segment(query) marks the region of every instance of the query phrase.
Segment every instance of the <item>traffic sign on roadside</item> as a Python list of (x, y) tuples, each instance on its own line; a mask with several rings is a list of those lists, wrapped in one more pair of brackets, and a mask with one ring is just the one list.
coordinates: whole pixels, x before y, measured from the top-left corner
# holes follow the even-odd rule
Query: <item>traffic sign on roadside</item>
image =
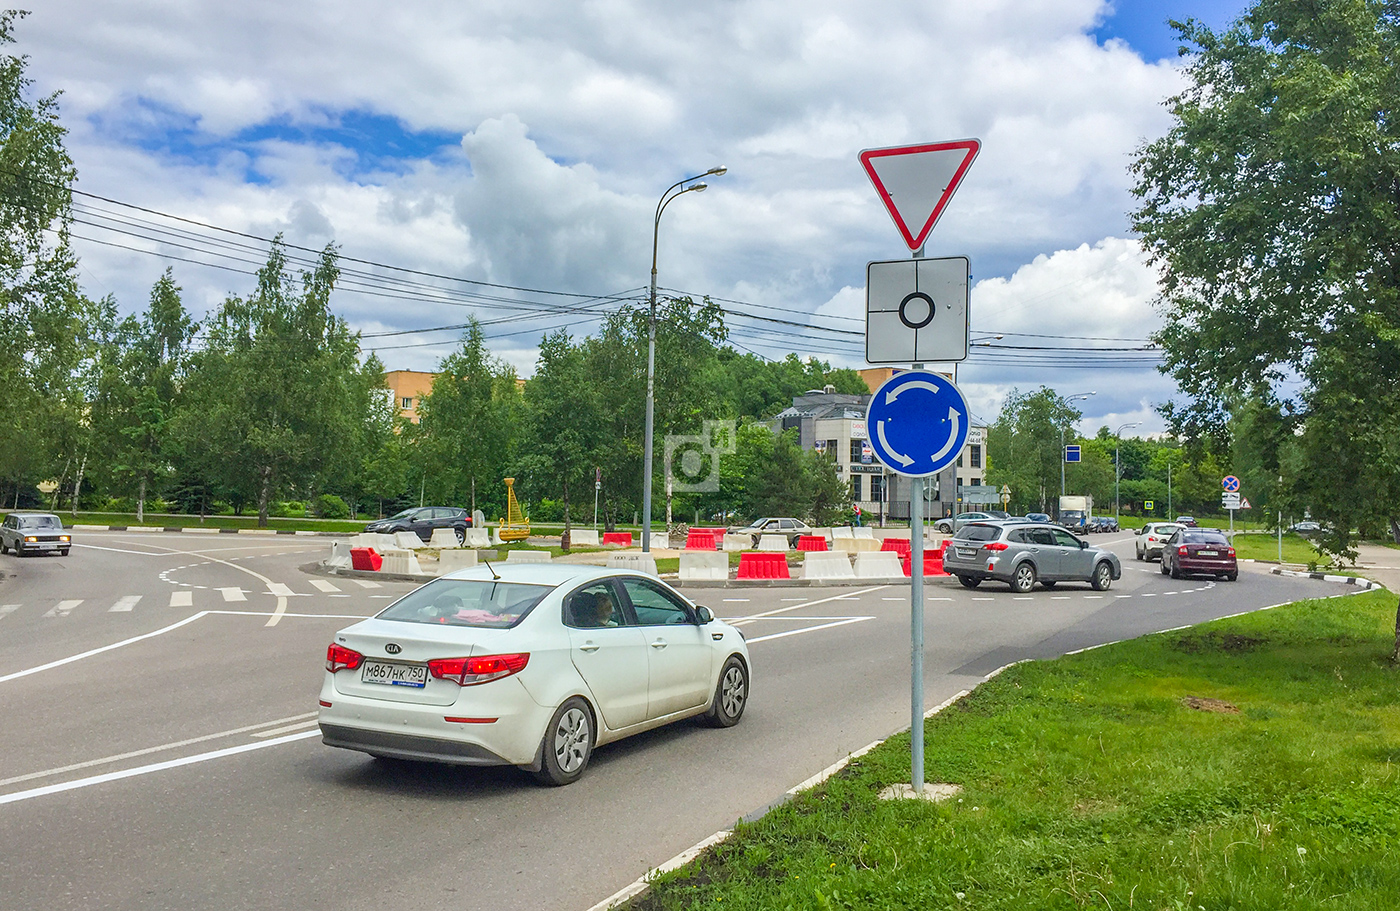
[(1238, 492), (1226, 491), (1222, 493), (1222, 508), (1228, 510), (1237, 510), (1241, 508), (1241, 498)]
[(867, 264), (867, 324), (866, 361), (873, 364), (900, 364), (963, 361), (968, 355), (968, 306), (970, 267), (967, 257), (942, 258), (873, 262)]
[(1067, 463), (1077, 463), (1081, 462), (1081, 449), (1080, 445), (1074, 444), (1065, 445), (1064, 460)]
[(980, 150), (980, 139), (965, 139), (906, 146), (863, 150), (859, 156), (861, 163), (909, 249), (914, 252), (922, 249), (928, 237)]
[(1235, 476), (1231, 475), (1223, 478), (1222, 483), (1223, 490), (1230, 492), (1238, 492), (1240, 489), (1240, 480)]
[(969, 408), (963, 395), (951, 381), (939, 374), (922, 370), (912, 370), (896, 374), (880, 385), (872, 396), (867, 415), (867, 426), (872, 430), (870, 442), (878, 459), (896, 473), (907, 477), (922, 478), (931, 476), (954, 462), (960, 456), (968, 434)]
[(1145, 500), (1144, 503), (1144, 509), (1148, 511), (1153, 510), (1155, 505), (1153, 500)]

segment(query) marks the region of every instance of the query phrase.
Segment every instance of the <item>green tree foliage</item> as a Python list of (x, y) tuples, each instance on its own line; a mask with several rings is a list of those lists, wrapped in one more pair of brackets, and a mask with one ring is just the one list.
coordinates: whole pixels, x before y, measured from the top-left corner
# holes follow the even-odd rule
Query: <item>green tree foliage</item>
[[(1347, 551), (1352, 528), (1400, 515), (1400, 309), (1400, 7), (1392, 0), (1257, 0), (1232, 28), (1218, 34), (1194, 22), (1179, 26), (1183, 39), (1198, 51), (1187, 66), (1188, 88), (1167, 102), (1175, 123), (1166, 135), (1140, 148), (1134, 166), (1139, 205), (1134, 223), (1163, 275), (1162, 307), (1167, 321), (1160, 335), (1167, 366), (1190, 401), (1166, 411), (1176, 427), (1190, 437), (1227, 435), (1231, 398), (1245, 394), (1273, 413), (1268, 423), (1297, 428), (1299, 472), (1285, 482), (1291, 501), (1309, 508), (1334, 531), (1330, 549)], [(1262, 466), (1288, 464), (1275, 447), (1262, 455)]]
[[(1083, 414), (1052, 390), (1042, 387), (1034, 392), (1022, 392), (1014, 388), (1008, 396), (997, 419), (989, 430), (987, 445), (988, 483), (1012, 488), (1010, 509), (1019, 512), (1033, 511), (1056, 512), (1060, 490), (1061, 438), (1067, 443), (1074, 441), (1073, 425)], [(1089, 492), (1067, 482), (1066, 493), (1081, 494)]]
[[(76, 282), (76, 262), (69, 247), (70, 188), (77, 175), (63, 144), (66, 131), (59, 121), (57, 94), (29, 101), (24, 57), (0, 53), (0, 391), (0, 478), (14, 485), (16, 499), (21, 487), (58, 472), (61, 462), (73, 453), (63, 451), (80, 435), (81, 391), (73, 376), (91, 352), (92, 329), (101, 316), (94, 305), (80, 297)], [(22, 12), (0, 11), (0, 45), (12, 44), (14, 25)]]
[(256, 292), (245, 298), (229, 297), (207, 325), (207, 345), (195, 358), (183, 407), (177, 416), (175, 431), (183, 441), (182, 451), (233, 496), (257, 503), (259, 524), (266, 525), (270, 503), (290, 487), (314, 494), (345, 465), (358, 466), (363, 455), (363, 424), (382, 374), (377, 364), (361, 365), (357, 337), (329, 310), (329, 298), (338, 275), (335, 248), (327, 246), (311, 271), (302, 273), (299, 281), (288, 274), (286, 253), (279, 237), (259, 274)]

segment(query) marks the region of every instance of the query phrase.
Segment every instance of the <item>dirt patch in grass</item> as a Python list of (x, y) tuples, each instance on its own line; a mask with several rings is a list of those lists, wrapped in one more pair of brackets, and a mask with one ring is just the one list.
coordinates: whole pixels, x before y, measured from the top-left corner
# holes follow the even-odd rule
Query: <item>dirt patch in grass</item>
[(1240, 714), (1241, 710), (1233, 704), (1226, 701), (1207, 697), (1188, 696), (1181, 699), (1182, 704), (1192, 709), (1205, 712), (1225, 714)]
[(1204, 633), (1183, 635), (1173, 643), (1173, 648), (1188, 654), (1197, 654), (1216, 651), (1236, 654), (1254, 651), (1268, 642), (1267, 637), (1245, 635), (1237, 633), (1217, 631), (1209, 631)]

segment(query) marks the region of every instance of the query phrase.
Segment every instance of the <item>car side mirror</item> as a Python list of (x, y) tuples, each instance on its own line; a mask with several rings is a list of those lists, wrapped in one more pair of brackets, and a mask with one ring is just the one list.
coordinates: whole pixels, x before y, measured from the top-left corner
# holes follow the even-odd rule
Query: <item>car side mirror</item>
[(1087, 549), (1089, 545), (1087, 541), (1080, 539), (1078, 542), (1080, 549)]
[(697, 606), (696, 611), (696, 615), (698, 624), (703, 626), (713, 622), (714, 616), (710, 609), (704, 606)]

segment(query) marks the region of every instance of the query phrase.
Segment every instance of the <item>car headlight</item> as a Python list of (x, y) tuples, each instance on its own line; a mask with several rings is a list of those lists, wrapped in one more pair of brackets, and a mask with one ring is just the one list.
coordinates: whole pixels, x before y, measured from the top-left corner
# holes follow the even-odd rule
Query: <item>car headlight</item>
[(70, 536), (66, 535), (62, 535), (64, 536), (60, 536), (60, 541), (65, 543), (70, 541)]

